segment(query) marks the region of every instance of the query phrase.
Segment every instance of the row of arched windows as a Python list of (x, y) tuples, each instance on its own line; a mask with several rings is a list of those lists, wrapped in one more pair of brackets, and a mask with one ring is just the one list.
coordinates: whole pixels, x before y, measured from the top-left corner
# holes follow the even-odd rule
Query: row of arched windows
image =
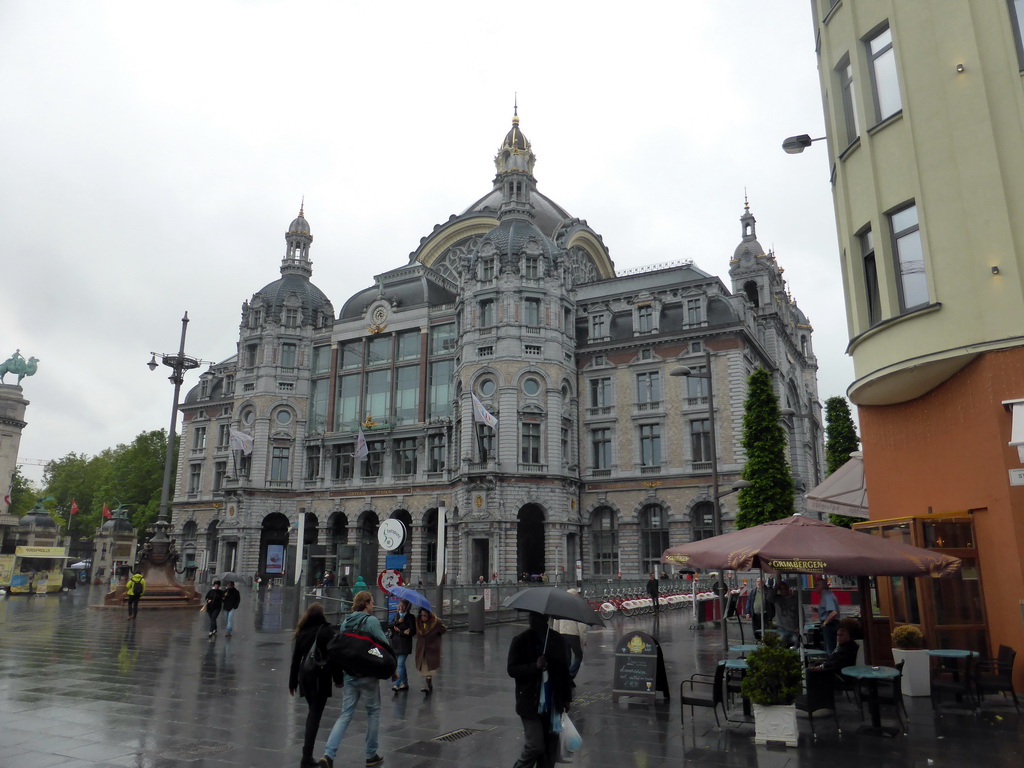
[[(592, 514), (590, 527), (592, 571), (594, 576), (613, 576), (621, 571), (619, 529), (616, 511), (603, 506)], [(658, 572), (662, 570), (661, 561), (662, 552), (676, 542), (671, 542), (667, 514), (661, 504), (646, 504), (639, 512), (639, 570), (643, 573)], [(707, 500), (695, 505), (690, 513), (690, 540), (695, 541), (713, 536), (713, 504)]]

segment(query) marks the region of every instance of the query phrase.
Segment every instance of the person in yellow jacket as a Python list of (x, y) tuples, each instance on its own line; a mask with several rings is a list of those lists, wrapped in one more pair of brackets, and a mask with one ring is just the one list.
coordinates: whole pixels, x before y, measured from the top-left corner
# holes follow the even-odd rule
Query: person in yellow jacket
[(140, 571), (136, 570), (129, 579), (126, 585), (127, 597), (128, 621), (135, 620), (137, 615), (139, 602), (146, 589), (146, 583)]

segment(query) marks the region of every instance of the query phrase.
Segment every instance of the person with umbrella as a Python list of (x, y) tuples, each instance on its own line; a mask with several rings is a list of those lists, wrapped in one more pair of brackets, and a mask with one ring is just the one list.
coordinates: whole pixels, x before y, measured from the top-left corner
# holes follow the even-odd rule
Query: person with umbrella
[(411, 612), (412, 605), (408, 599), (402, 599), (399, 603), (397, 614), (391, 628), (391, 644), (397, 658), (396, 679), (392, 689), (396, 693), (407, 690), (409, 687), (406, 666), (407, 657), (413, 652), (413, 637), (417, 632), (416, 620)]
[(225, 636), (230, 637), (233, 631), (234, 615), (240, 605), (241, 597), (239, 590), (235, 586), (234, 580), (228, 582), (223, 594), (223, 609), (226, 619)]
[(569, 674), (568, 646), (561, 635), (548, 627), (547, 615), (530, 611), (528, 629), (515, 636), (510, 645), (507, 663), (507, 672), (515, 681), (516, 713), (521, 717), (524, 733), (524, 746), (514, 768), (528, 768), (535, 765), (539, 768), (553, 768), (557, 755), (557, 734), (553, 726), (569, 708), (572, 698), (572, 680)]

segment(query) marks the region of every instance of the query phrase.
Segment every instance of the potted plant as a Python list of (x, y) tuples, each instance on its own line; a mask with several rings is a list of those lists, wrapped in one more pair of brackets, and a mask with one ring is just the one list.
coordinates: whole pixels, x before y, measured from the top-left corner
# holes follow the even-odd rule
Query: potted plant
[(895, 664), (904, 661), (902, 689), (903, 694), (911, 696), (930, 696), (930, 666), (927, 651), (923, 650), (924, 636), (920, 629), (913, 625), (899, 625), (892, 631), (892, 653)]
[(770, 741), (782, 742), (789, 746), (797, 746), (798, 736), (795, 702), (802, 690), (802, 669), (798, 653), (784, 646), (778, 634), (766, 632), (759, 647), (747, 656), (748, 668), (741, 682), (741, 694), (752, 702), (755, 722), (755, 743), (765, 744)]

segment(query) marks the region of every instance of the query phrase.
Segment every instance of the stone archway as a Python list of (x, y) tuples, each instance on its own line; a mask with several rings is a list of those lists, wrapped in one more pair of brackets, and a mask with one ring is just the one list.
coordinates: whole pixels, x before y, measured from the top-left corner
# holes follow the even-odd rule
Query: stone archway
[(545, 514), (543, 508), (536, 504), (526, 504), (518, 511), (517, 536), (517, 565), (519, 577), (526, 573), (530, 577), (545, 573), (545, 535), (544, 526)]
[(288, 519), (284, 514), (275, 512), (267, 515), (262, 521), (261, 528), (259, 559), (257, 570), (262, 576), (273, 578), (283, 578), (285, 573), (285, 553), (287, 549), (290, 525)]

